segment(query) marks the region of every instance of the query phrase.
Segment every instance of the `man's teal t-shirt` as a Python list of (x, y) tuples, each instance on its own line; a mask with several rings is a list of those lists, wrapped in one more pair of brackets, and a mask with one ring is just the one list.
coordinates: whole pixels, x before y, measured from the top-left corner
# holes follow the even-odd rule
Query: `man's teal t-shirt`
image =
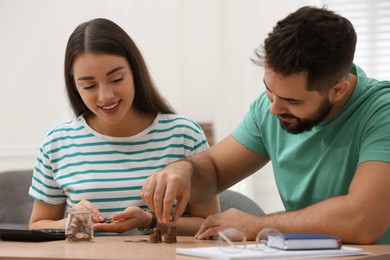
[[(297, 210), (334, 196), (347, 194), (351, 182), (358, 165), (363, 162), (372, 160), (390, 162), (390, 82), (367, 78), (364, 72), (355, 65), (350, 72), (358, 76), (358, 83), (350, 99), (344, 108), (335, 117), (316, 126), (310, 131), (294, 135), (288, 133), (281, 128), (278, 117), (269, 112), (271, 102), (263, 92), (252, 104), (244, 119), (232, 133), (233, 137), (246, 147), (259, 154), (271, 159), (277, 187), (286, 210)], [(387, 232), (378, 242), (390, 243), (390, 228)], [(390, 205), (382, 205), (386, 208)]]

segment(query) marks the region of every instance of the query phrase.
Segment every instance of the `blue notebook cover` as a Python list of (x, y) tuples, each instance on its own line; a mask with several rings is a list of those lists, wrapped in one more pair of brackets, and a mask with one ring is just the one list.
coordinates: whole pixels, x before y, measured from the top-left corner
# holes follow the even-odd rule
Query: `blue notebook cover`
[(336, 249), (340, 249), (342, 245), (341, 239), (339, 237), (321, 234), (307, 233), (272, 233), (268, 235), (268, 240), (267, 245), (270, 247), (286, 250), (301, 250)]

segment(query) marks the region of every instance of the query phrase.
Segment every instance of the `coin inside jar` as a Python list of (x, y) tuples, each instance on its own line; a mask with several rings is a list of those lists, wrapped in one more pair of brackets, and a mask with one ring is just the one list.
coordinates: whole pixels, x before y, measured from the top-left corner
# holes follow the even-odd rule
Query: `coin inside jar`
[(75, 237), (79, 239), (81, 239), (85, 237), (84, 233), (76, 233)]
[(70, 209), (65, 230), (66, 238), (67, 241), (90, 241), (93, 239), (94, 235), (93, 225), (90, 210), (82, 209), (84, 210), (80, 210)]

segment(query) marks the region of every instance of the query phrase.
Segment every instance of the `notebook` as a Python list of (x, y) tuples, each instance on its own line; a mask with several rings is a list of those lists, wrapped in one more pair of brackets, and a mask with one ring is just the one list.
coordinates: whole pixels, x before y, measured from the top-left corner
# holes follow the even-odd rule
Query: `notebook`
[(337, 249), (341, 248), (342, 243), (339, 237), (321, 234), (307, 233), (269, 233), (268, 236), (268, 246), (284, 250), (297, 250), (320, 249)]

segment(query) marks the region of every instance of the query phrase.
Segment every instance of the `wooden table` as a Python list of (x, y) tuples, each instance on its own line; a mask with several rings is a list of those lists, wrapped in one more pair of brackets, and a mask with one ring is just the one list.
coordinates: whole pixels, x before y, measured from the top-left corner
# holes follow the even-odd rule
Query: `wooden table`
[[(186, 260), (203, 259), (182, 255), (176, 255), (175, 251), (176, 247), (185, 248), (211, 246), (216, 246), (216, 241), (212, 240), (197, 240), (192, 237), (187, 237), (177, 236), (177, 243), (172, 244), (162, 243), (148, 243), (148, 236), (98, 236), (91, 242), (72, 242), (62, 241), (40, 242), (22, 242), (0, 241), (0, 259), (16, 260), (37, 259), (49, 260), (60, 259), (70, 259), (74, 260), (89, 259), (157, 259), (161, 260), (168, 259), (181, 259)], [(376, 260), (383, 259), (390, 259), (390, 244), (386, 245), (354, 246), (374, 254), (363, 256), (345, 257), (339, 258), (343, 260), (356, 259), (363, 259), (372, 257)], [(333, 260), (338, 258), (327, 258)]]

